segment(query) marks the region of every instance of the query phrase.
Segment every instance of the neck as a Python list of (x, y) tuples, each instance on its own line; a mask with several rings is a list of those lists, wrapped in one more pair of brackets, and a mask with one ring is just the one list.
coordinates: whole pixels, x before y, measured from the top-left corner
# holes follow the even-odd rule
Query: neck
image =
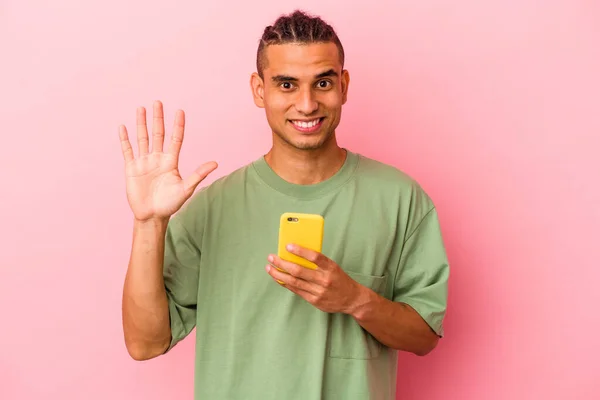
[(265, 160), (274, 172), (283, 179), (293, 184), (306, 185), (316, 184), (328, 179), (334, 175), (344, 164), (346, 157), (346, 151), (338, 146), (334, 136), (319, 148), (312, 150), (300, 150), (289, 145), (285, 145), (275, 142), (270, 150), (265, 156)]

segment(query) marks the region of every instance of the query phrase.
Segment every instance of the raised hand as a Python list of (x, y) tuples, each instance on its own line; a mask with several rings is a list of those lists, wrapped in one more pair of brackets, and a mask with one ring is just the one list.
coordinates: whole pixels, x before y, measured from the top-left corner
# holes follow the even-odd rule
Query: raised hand
[(145, 109), (141, 106), (137, 111), (137, 137), (139, 156), (135, 158), (128, 136), (127, 129), (123, 124), (119, 128), (119, 134), (123, 156), (125, 161), (126, 185), (127, 198), (135, 218), (140, 221), (169, 218), (173, 214), (189, 199), (200, 182), (218, 166), (214, 161), (205, 163), (184, 180), (180, 175), (178, 169), (179, 156), (184, 136), (185, 114), (181, 109), (176, 112), (174, 126), (168, 151), (163, 153), (163, 146), (165, 135), (163, 109), (161, 101), (155, 101), (153, 109), (152, 148), (150, 153)]

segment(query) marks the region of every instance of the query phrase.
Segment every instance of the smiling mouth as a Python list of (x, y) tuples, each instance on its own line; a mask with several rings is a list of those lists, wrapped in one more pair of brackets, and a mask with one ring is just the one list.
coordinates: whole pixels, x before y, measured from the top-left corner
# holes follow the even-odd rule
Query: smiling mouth
[(311, 120), (290, 120), (293, 126), (299, 131), (305, 133), (310, 133), (315, 132), (321, 127), (324, 117), (320, 117), (322, 118), (318, 118)]

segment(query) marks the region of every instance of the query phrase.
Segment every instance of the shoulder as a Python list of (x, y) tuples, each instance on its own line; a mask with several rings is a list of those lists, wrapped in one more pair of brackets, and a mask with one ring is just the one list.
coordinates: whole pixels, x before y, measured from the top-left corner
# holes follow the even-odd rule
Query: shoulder
[(358, 172), (362, 175), (371, 179), (378, 178), (391, 181), (396, 183), (410, 185), (415, 181), (414, 178), (409, 175), (402, 170), (395, 166), (366, 156), (362, 154), (358, 153), (359, 162), (358, 163)]
[[(199, 187), (192, 196), (177, 213), (178, 217), (182, 220), (190, 220), (203, 216), (213, 203), (218, 202), (222, 196), (232, 193), (236, 193), (244, 187), (249, 168), (251, 168), (251, 164), (246, 164), (204, 186)], [(196, 218), (190, 218), (194, 215)]]
[(248, 163), (217, 179), (209, 185), (203, 188), (197, 197), (204, 196), (205, 200), (211, 202), (223, 195), (228, 193), (235, 192), (243, 188), (247, 181), (248, 174), (252, 164)]
[(409, 194), (418, 195), (429, 197), (419, 182), (413, 177), (400, 168), (366, 156), (358, 154), (359, 160), (357, 171), (357, 179), (364, 181), (375, 187), (381, 187), (398, 193), (404, 196)]
[(435, 208), (435, 204), (429, 194), (423, 187), (419, 181), (400, 168), (390, 164), (371, 158), (359, 154), (359, 161), (356, 173), (356, 177), (358, 184), (372, 196), (379, 196), (387, 202), (394, 202), (407, 220), (419, 220)]

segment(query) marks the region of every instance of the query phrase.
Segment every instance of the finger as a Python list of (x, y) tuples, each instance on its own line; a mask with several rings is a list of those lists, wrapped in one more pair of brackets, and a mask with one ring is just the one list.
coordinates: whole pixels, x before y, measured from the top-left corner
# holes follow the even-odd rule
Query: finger
[(164, 121), (163, 104), (159, 101), (155, 101), (153, 108), (153, 133), (152, 152), (162, 152), (163, 150), (164, 137), (165, 133)]
[(119, 131), (119, 135), (121, 143), (122, 152), (125, 162), (128, 162), (134, 159), (133, 149), (129, 141), (128, 134), (125, 126), (120, 124)]
[(295, 291), (302, 291), (314, 296), (318, 293), (316, 286), (306, 281), (289, 274), (280, 271), (272, 265), (268, 264), (265, 268), (270, 276), (279, 283), (285, 286), (289, 289)]
[(191, 195), (201, 181), (205, 179), (208, 175), (218, 167), (217, 163), (213, 161), (204, 164), (197, 169), (188, 177), (184, 181), (184, 190), (187, 195)]
[(291, 244), (286, 245), (286, 248), (289, 252), (307, 260), (317, 265), (320, 269), (327, 270), (332, 265), (331, 260), (319, 252), (290, 243)]
[(313, 305), (315, 305), (318, 298), (314, 295), (313, 294), (298, 288), (290, 287), (286, 285), (280, 285), (301, 297), (305, 300)]
[(311, 282), (317, 282), (319, 277), (315, 270), (309, 269), (289, 261), (281, 259), (281, 258), (273, 254), (270, 254), (267, 259), (272, 264), (276, 267), (281, 269), (290, 274), (298, 278)]
[(169, 153), (173, 155), (178, 163), (179, 156), (182, 143), (184, 137), (185, 119), (185, 113), (181, 110), (177, 110), (176, 112), (172, 135), (171, 136), (171, 141), (169, 149)]
[(138, 151), (140, 156), (148, 154), (149, 142), (148, 138), (148, 134), (146, 122), (146, 111), (144, 107), (139, 107), (137, 110), (137, 131)]

